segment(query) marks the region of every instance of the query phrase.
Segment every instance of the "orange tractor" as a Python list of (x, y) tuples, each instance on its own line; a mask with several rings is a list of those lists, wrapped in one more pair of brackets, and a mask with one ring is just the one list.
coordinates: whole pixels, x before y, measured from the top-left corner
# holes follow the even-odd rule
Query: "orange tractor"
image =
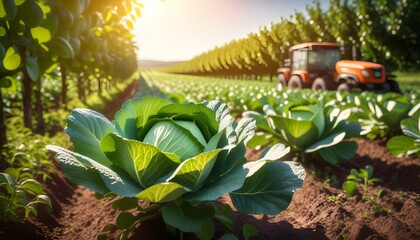
[(284, 66), (278, 69), (278, 84), (279, 90), (286, 86), (290, 89), (312, 88), (315, 91), (335, 90), (348, 91), (355, 89), (383, 92), (393, 91), (394, 92), (400, 92), (399, 87), (396, 81), (386, 74), (385, 69), (383, 65), (370, 62), (346, 60), (340, 60), (340, 47), (335, 43), (318, 42), (316, 43), (304, 43), (294, 46), (289, 49), (289, 59), (284, 60)]

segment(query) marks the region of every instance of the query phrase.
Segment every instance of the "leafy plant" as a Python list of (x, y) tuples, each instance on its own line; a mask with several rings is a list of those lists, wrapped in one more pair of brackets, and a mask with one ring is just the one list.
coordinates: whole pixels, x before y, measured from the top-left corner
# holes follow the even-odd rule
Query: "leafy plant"
[(145, 97), (127, 101), (115, 115), (115, 120), (113, 124), (99, 113), (85, 109), (74, 109), (68, 118), (66, 131), (74, 145), (74, 152), (57, 146), (46, 146), (51, 150), (56, 152), (66, 176), (72, 181), (85, 186), (100, 194), (114, 193), (123, 197), (133, 197), (150, 202), (162, 204), (159, 209), (164, 221), (169, 225), (184, 232), (197, 232), (217, 214), (211, 206), (199, 204), (205, 201), (213, 201), (228, 192), (236, 209), (242, 212), (256, 214), (276, 214), (287, 207), (295, 190), (301, 186), (305, 170), (294, 163), (274, 161), (288, 153), (290, 149), (281, 144), (276, 145), (266, 151), (258, 161), (246, 163), (245, 152), (245, 144), (254, 134), (255, 122), (250, 119), (242, 119), (239, 123), (235, 122), (226, 105), (216, 101), (199, 104), (177, 104), (164, 99), (153, 97)]
[(32, 178), (43, 182), (50, 178), (51, 173), (55, 170), (53, 162), (47, 155), (47, 152), (44, 147), (46, 142), (48, 142), (48, 137), (47, 137), (32, 133), (29, 129), (22, 127), (22, 118), (8, 118), (7, 124), (10, 126), (8, 130), (9, 134), (8, 138), (8, 142), (0, 153), (5, 160), (6, 165), (2, 170), (7, 167), (24, 168), (31, 172)]
[(404, 135), (400, 135), (392, 137), (387, 143), (387, 147), (393, 155), (398, 156), (414, 154), (418, 157), (420, 156), (420, 102), (409, 112), (409, 117), (401, 121), (401, 128)]
[[(117, 217), (115, 224), (109, 224), (104, 227), (102, 233), (96, 238), (99, 240), (104, 239), (108, 239), (108, 233), (116, 230), (117, 228), (123, 230), (118, 234), (117, 239), (126, 239), (130, 236), (131, 232), (141, 225), (143, 223), (158, 217), (160, 208), (159, 204), (154, 203), (150, 203), (146, 206), (140, 206), (137, 198), (119, 198), (112, 203), (112, 208), (120, 212)], [(221, 208), (215, 205), (211, 206), (214, 210), (215, 214), (214, 217), (232, 232), (234, 223), (233, 220), (233, 210), (228, 204), (224, 204)], [(208, 220), (195, 235), (200, 239), (212, 239), (215, 232), (215, 226)], [(257, 231), (253, 225), (249, 224), (243, 224), (243, 235), (244, 239), (248, 239), (253, 236), (257, 236)], [(168, 226), (168, 237), (174, 237), (176, 233), (176, 228)], [(230, 233), (226, 233), (221, 237), (233, 236), (231, 239), (237, 239), (235, 236)]]
[(350, 173), (347, 177), (347, 181), (343, 182), (343, 189), (347, 196), (350, 197), (354, 195), (358, 189), (362, 189), (362, 199), (370, 202), (372, 210), (374, 214), (379, 214), (384, 213), (386, 214), (391, 212), (391, 210), (385, 207), (380, 204), (380, 199), (383, 192), (383, 188), (378, 190), (375, 195), (368, 194), (368, 188), (374, 184), (374, 183), (382, 180), (378, 178), (373, 178), (373, 168), (371, 165), (367, 165), (364, 169), (357, 170), (352, 168)]
[(331, 195), (327, 197), (327, 201), (330, 202), (335, 202), (339, 199), (339, 195)]
[(41, 184), (32, 178), (32, 174), (24, 168), (17, 169), (9, 168), (0, 173), (0, 221), (7, 222), (7, 221), (20, 222), (32, 215), (37, 216), (37, 208), (39, 204), (45, 205), (48, 211), (52, 209), (51, 202), (48, 196), (43, 193), (43, 188)]
[(365, 200), (369, 200), (371, 203), (371, 207), (374, 214), (383, 214), (381, 213), (387, 214), (391, 213), (392, 210), (388, 208), (381, 205), (380, 203), (380, 199), (382, 195), (383, 191), (383, 189), (379, 189), (375, 195), (369, 195), (365, 197)]
[(304, 163), (310, 159), (305, 156), (311, 154), (326, 163), (334, 165), (352, 158), (356, 152), (357, 148), (357, 143), (350, 141), (343, 141), (344, 139), (358, 135), (359, 125), (346, 121), (350, 114), (350, 109), (345, 110), (326, 108), (318, 104), (314, 104), (307, 100), (290, 102), (286, 102), (276, 112), (269, 104), (264, 107), (265, 114), (250, 111), (243, 114), (244, 118), (251, 118), (256, 120), (257, 127), (261, 132), (261, 134), (256, 134), (252, 140), (248, 143), (251, 147), (269, 145), (281, 142), (291, 147), (293, 152), (297, 153), (300, 161)]
[(386, 94), (374, 96), (366, 99), (366, 105), (361, 105), (363, 113), (359, 115), (359, 121), (362, 127), (361, 135), (363, 135), (370, 139), (378, 137), (391, 137), (401, 132), (400, 124), (401, 120), (408, 117), (408, 114), (412, 106), (408, 98), (399, 94), (391, 93), (386, 93)]
[(367, 165), (364, 169), (358, 169), (360, 170), (352, 169), (351, 169), (350, 173), (347, 177), (347, 182), (346, 180), (343, 184), (343, 190), (345, 191), (346, 195), (350, 197), (354, 195), (358, 187), (362, 189), (362, 197), (365, 198), (368, 196), (367, 193), (368, 187), (372, 186), (375, 182), (381, 181), (381, 179), (377, 178), (373, 178), (373, 168), (371, 165)]

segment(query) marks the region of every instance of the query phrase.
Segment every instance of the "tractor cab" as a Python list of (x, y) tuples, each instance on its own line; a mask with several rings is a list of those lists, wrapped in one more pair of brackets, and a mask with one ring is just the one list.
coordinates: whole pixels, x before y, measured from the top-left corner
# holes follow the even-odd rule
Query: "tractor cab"
[(335, 74), (335, 64), (340, 60), (340, 50), (338, 45), (334, 43), (305, 43), (294, 46), (289, 49), (289, 55), (290, 59), (286, 59), (282, 68), (278, 69), (279, 77), (279, 84), (282, 88), (286, 86), (293, 89), (298, 88), (311, 87), (313, 82), (318, 78), (323, 78), (324, 80), (322, 84), (324, 84), (326, 88), (330, 88), (327, 84), (331, 82)]

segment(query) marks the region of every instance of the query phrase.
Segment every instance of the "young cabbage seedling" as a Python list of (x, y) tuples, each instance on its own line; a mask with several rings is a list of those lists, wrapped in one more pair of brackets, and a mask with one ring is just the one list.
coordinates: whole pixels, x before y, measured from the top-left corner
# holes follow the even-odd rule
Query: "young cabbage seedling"
[(350, 197), (354, 195), (358, 187), (362, 189), (362, 198), (366, 198), (368, 197), (367, 193), (368, 187), (372, 186), (375, 182), (381, 181), (381, 179), (377, 178), (373, 178), (373, 168), (371, 165), (367, 165), (364, 169), (359, 169), (359, 171), (355, 169), (351, 169), (350, 173), (347, 177), (347, 182), (346, 180), (343, 184), (343, 190), (345, 191), (346, 195)]

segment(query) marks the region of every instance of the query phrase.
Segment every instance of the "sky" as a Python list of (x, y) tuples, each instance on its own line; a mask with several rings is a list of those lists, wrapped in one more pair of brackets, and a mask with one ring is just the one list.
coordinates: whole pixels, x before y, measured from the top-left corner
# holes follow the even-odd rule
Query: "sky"
[[(312, 4), (312, 0), (190, 0), (138, 0), (144, 5), (141, 16), (136, 23), (135, 28), (136, 41), (139, 48), (138, 58), (142, 60), (175, 61), (188, 60), (204, 52), (225, 44), (233, 40), (246, 37), (248, 33), (258, 32), (259, 27), (270, 26), (271, 22), (276, 23), (280, 22), (280, 17), (288, 17), (297, 11), (305, 12), (305, 6)], [(328, 0), (321, 0), (321, 5), (323, 8)]]

